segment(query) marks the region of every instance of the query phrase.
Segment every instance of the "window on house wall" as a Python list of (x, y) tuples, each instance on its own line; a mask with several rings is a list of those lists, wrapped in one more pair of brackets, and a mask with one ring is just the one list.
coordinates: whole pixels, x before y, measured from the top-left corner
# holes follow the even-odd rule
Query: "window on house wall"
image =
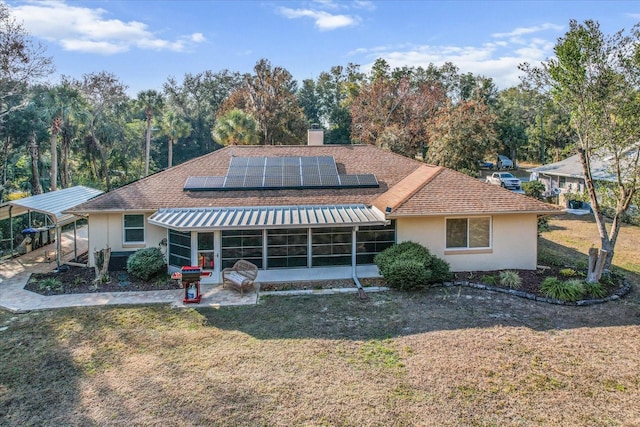
[(389, 225), (369, 226), (360, 226), (356, 234), (356, 264), (373, 264), (375, 255), (381, 252), (394, 244), (396, 240), (395, 220), (392, 220)]
[(243, 259), (255, 264), (258, 268), (262, 268), (263, 264), (263, 230), (227, 230), (221, 232), (221, 268), (232, 267), (237, 260)]
[(348, 227), (334, 227), (330, 228), (322, 228), (312, 229), (312, 266), (316, 267), (325, 266), (351, 265), (352, 261), (351, 257), (352, 247), (352, 228)]
[(308, 229), (303, 228), (301, 229), (275, 229), (267, 231), (267, 268), (299, 268), (308, 266)]
[(567, 181), (566, 177), (562, 176), (560, 177), (559, 178), (559, 188), (566, 188), (567, 186)]
[(471, 218), (450, 218), (446, 219), (446, 249), (466, 249), (489, 248), (491, 245), (491, 217), (473, 217)]
[(138, 243), (144, 243), (145, 239), (144, 231), (144, 214), (125, 214), (123, 217), (123, 241), (125, 244)]
[(170, 265), (179, 267), (191, 265), (191, 232), (182, 232), (171, 230), (169, 230), (169, 240), (168, 245), (169, 263)]

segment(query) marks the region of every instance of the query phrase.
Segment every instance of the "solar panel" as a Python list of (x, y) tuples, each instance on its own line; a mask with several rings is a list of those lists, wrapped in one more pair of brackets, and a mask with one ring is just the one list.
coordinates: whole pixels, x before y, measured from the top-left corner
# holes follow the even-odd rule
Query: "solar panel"
[(379, 187), (379, 184), (375, 175), (371, 174), (358, 174), (357, 177), (359, 182), (359, 186), (364, 187)]
[(283, 189), (306, 188), (344, 188), (367, 187), (380, 187), (374, 174), (339, 175), (335, 159), (331, 156), (286, 156), (284, 157), (231, 157), (226, 176), (188, 177), (184, 187), (184, 191), (225, 190), (252, 189)]
[(249, 176), (249, 175), (245, 177), (243, 186), (245, 187), (243, 188), (262, 188), (263, 186), (263, 177), (261, 176)]
[(263, 167), (253, 166), (248, 166), (246, 170), (246, 176), (258, 176), (262, 177), (264, 174), (264, 169)]
[(244, 184), (244, 176), (227, 176), (225, 182), (224, 187), (228, 189), (233, 188), (242, 188)]
[(345, 187), (357, 187), (359, 183), (356, 175), (339, 175), (340, 182), (340, 186)]
[(339, 186), (340, 184), (339, 180), (338, 175), (321, 175), (320, 177), (322, 186), (335, 187)]
[(224, 176), (212, 176), (210, 177), (205, 177), (206, 181), (204, 185), (205, 188), (223, 188), (224, 184), (225, 178)]
[(247, 161), (247, 166), (254, 167), (264, 167), (265, 159), (265, 157), (249, 157)]

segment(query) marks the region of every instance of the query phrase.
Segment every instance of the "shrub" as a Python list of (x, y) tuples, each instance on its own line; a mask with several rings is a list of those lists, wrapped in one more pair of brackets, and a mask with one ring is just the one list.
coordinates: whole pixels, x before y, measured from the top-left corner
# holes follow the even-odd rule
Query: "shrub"
[(59, 278), (47, 277), (38, 282), (38, 286), (41, 291), (63, 291), (63, 285)]
[(480, 280), (481, 283), (488, 285), (496, 285), (498, 281), (497, 280), (495, 276), (489, 275), (483, 275)]
[(162, 271), (165, 267), (165, 263), (163, 255), (159, 248), (155, 247), (139, 249), (129, 257), (127, 263), (127, 269), (130, 274), (143, 280), (147, 280), (151, 277)]
[(506, 286), (512, 289), (519, 289), (522, 284), (522, 280), (518, 273), (514, 271), (507, 270), (500, 272), (500, 283), (502, 286)]
[(584, 294), (585, 290), (583, 282), (581, 280), (575, 279), (564, 282), (555, 277), (547, 277), (542, 283), (540, 287), (541, 292), (548, 297), (567, 302), (578, 300)]
[(597, 282), (583, 284), (585, 293), (593, 298), (602, 298), (606, 296), (607, 292), (605, 288), (602, 284)]
[(525, 194), (525, 195), (538, 199), (542, 199), (542, 194), (547, 190), (543, 182), (537, 181), (531, 181), (522, 183), (522, 188)]
[[(451, 275), (449, 264), (443, 260), (431, 254), (428, 249), (416, 242), (406, 241), (399, 244), (394, 245), (377, 254), (374, 260), (380, 272), (387, 282), (390, 287), (397, 287), (403, 289), (425, 286), (434, 283), (440, 283), (449, 279)], [(395, 277), (408, 275), (409, 274), (417, 274), (414, 279), (410, 280), (412, 284), (408, 285), (399, 284)], [(405, 261), (407, 260), (413, 261), (413, 263), (401, 263), (399, 267), (394, 265), (400, 261)], [(402, 273), (399, 272), (398, 268), (407, 268), (409, 271)], [(416, 269), (416, 263), (422, 266), (420, 269)], [(413, 286), (418, 282), (418, 286)]]
[(416, 259), (400, 259), (390, 265), (387, 271), (387, 276), (384, 276), (388, 286), (395, 289), (406, 290), (414, 289), (426, 286), (431, 275), (431, 271), (427, 270), (423, 263)]
[(564, 278), (574, 277), (578, 274), (577, 273), (574, 269), (568, 268), (564, 268), (559, 271), (559, 274)]

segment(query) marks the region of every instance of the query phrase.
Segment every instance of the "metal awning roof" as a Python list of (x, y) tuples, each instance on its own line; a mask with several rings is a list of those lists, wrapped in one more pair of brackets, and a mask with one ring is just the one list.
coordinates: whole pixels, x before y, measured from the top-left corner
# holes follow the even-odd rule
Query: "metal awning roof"
[(148, 219), (149, 223), (179, 231), (229, 229), (266, 228), (313, 228), (331, 226), (381, 225), (386, 222), (384, 214), (374, 207), (358, 204), (354, 205), (329, 205), (295, 206), (222, 207), (214, 208), (174, 208), (160, 209)]
[(4, 203), (0, 207), (0, 220), (24, 214), (33, 211), (39, 212), (49, 216), (53, 223), (59, 226), (72, 222), (77, 216), (70, 214), (63, 214), (62, 212), (103, 193), (103, 191), (83, 186), (76, 186), (68, 188), (24, 198)]

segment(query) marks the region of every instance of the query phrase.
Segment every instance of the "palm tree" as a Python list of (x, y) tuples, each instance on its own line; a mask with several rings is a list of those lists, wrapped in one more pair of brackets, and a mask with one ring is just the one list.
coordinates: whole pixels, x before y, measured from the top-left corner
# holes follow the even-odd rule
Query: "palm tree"
[[(51, 88), (46, 92), (45, 107), (50, 118), (50, 148), (51, 156), (50, 179), (50, 187), (51, 191), (57, 190), (58, 167), (57, 146), (58, 138), (65, 125), (68, 126), (69, 117), (77, 113), (81, 108), (82, 100), (79, 91), (71, 85), (69, 81), (63, 79), (62, 83), (58, 86)], [(68, 174), (68, 156), (63, 154), (63, 173)], [(63, 187), (69, 184), (67, 179), (63, 179)]]
[(255, 145), (259, 143), (260, 137), (257, 131), (257, 125), (252, 116), (238, 109), (233, 109), (222, 116), (218, 118), (217, 122), (212, 131), (213, 138), (219, 143), (223, 145)]
[(179, 139), (190, 135), (192, 130), (191, 125), (176, 114), (176, 112), (169, 110), (164, 114), (161, 126), (162, 133), (168, 137), (168, 168), (172, 167), (172, 147)]
[(162, 111), (164, 104), (164, 99), (161, 93), (154, 90), (147, 90), (138, 93), (136, 101), (136, 105), (142, 110), (144, 111), (146, 122), (145, 147), (145, 176), (149, 175), (150, 151), (150, 144), (152, 127), (152, 123), (154, 115)]

